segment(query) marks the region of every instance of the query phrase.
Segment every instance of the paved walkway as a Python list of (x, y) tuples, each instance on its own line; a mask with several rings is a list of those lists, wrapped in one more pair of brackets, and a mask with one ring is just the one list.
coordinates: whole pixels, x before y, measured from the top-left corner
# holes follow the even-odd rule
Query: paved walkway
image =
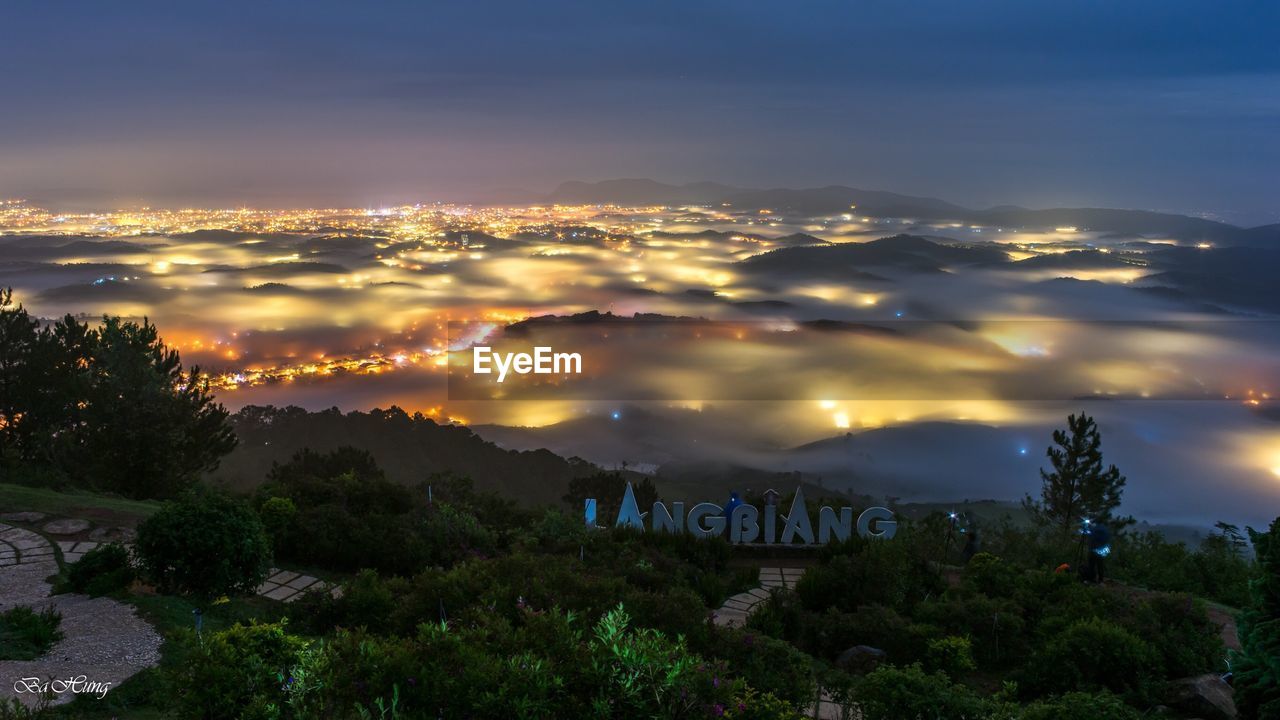
[(780, 568), (762, 567), (760, 571), (759, 578), (760, 586), (731, 597), (714, 613), (714, 621), (716, 625), (727, 627), (740, 627), (745, 625), (747, 618), (755, 609), (758, 604), (767, 599), (774, 588), (794, 589), (797, 582), (804, 572), (804, 568)]
[(57, 544), (62, 552), (65, 564), (69, 564), (80, 561), (84, 554), (100, 546), (100, 543), (91, 541), (58, 541)]
[(270, 568), (267, 580), (258, 587), (257, 594), (264, 597), (289, 603), (296, 601), (306, 592), (319, 591), (326, 591), (336, 598), (341, 598), (343, 590), (340, 586), (330, 584), (311, 576), (277, 568)]
[[(779, 588), (794, 590), (797, 582), (804, 575), (804, 568), (787, 568), (761, 567), (759, 577), (760, 586), (731, 597), (714, 613), (713, 621), (716, 625), (724, 627), (744, 627), (748, 617), (764, 600), (768, 599), (773, 590)], [(855, 720), (861, 716), (854, 708), (845, 709), (833, 701), (827, 691), (819, 689), (820, 697), (818, 701), (805, 710), (805, 717), (821, 720)]]
[[(0, 611), (23, 604), (39, 610), (50, 605), (61, 614), (62, 639), (42, 658), (30, 661), (0, 661), (0, 702), (14, 696), (31, 706), (38, 699), (30, 693), (16, 693), (15, 684), (27, 678), (65, 679), (83, 676), (90, 682), (109, 683), (112, 689), (139, 671), (158, 663), (162, 639), (154, 628), (136, 615), (133, 607), (105, 597), (95, 598), (77, 594), (50, 595), (51, 587), (46, 578), (59, 572), (54, 545), (36, 532), (0, 523)], [(55, 697), (55, 704), (69, 702), (73, 696), (66, 694)]]
[(54, 549), (44, 537), (32, 531), (0, 523), (0, 567), (56, 561)]

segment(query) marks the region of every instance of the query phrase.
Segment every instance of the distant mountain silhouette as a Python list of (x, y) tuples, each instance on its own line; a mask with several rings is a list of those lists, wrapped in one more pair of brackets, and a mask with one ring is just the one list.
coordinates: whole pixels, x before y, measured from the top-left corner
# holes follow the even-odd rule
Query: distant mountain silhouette
[(1035, 210), (1016, 208), (1000, 208), (971, 212), (964, 220), (997, 227), (1038, 228), (1075, 227), (1081, 230), (1090, 230), (1124, 235), (1166, 237), (1189, 241), (1237, 244), (1244, 244), (1251, 239), (1250, 231), (1220, 222), (1174, 214), (1137, 210), (1086, 208), (1062, 208)]
[(75, 239), (64, 236), (27, 235), (0, 238), (0, 253), (6, 261), (43, 261), (48, 260), (59, 261), (65, 257), (83, 254), (102, 255), (129, 255), (146, 253), (151, 250), (146, 246), (119, 240), (107, 240), (89, 239), (97, 236), (81, 236), (86, 239)]
[(1280, 297), (1276, 292), (1276, 278), (1280, 276), (1280, 248), (1266, 249), (1247, 247), (1231, 247), (1200, 250), (1195, 248), (1169, 248), (1149, 254), (1149, 261), (1152, 273), (1138, 281), (1143, 288), (1163, 287), (1175, 289), (1188, 297), (1215, 304), (1266, 310), (1272, 312), (1280, 312)]
[(909, 273), (936, 273), (957, 265), (1004, 263), (1008, 261), (1007, 253), (995, 246), (940, 244), (920, 236), (899, 235), (862, 243), (849, 243), (783, 248), (745, 259), (736, 265), (741, 271), (767, 275), (772, 277), (785, 276), (815, 277), (850, 280), (881, 281), (886, 279), (877, 271), (890, 270)]
[[(772, 237), (753, 233), (735, 232), (728, 232), (713, 230), (704, 230), (696, 232), (680, 232), (658, 231), (649, 233), (647, 237), (669, 239), (679, 241), (713, 240), (726, 241), (733, 239), (740, 239), (746, 241), (768, 242), (772, 245), (793, 246), (816, 245), (828, 244), (828, 240), (803, 232), (798, 232), (782, 236)], [(750, 247), (750, 243), (744, 243), (744, 249)]]
[(1011, 263), (1003, 263), (999, 267), (1014, 270), (1073, 269), (1118, 269), (1140, 267), (1146, 264), (1140, 260), (1113, 253), (1106, 253), (1096, 250), (1074, 250), (1067, 252), (1035, 256)]
[(849, 213), (871, 217), (960, 222), (996, 227), (1041, 230), (1067, 226), (1119, 236), (1171, 238), (1191, 242), (1208, 242), (1220, 245), (1271, 247), (1280, 246), (1280, 224), (1247, 229), (1202, 218), (1141, 210), (1093, 208), (1030, 209), (1008, 205), (973, 210), (939, 199), (835, 185), (817, 188), (748, 190), (706, 182), (673, 186), (644, 178), (592, 182), (563, 182), (546, 201), (572, 204), (671, 205), (696, 204), (714, 205), (727, 204), (738, 211), (767, 209), (781, 214), (826, 215)]
[(961, 219), (972, 211), (939, 199), (904, 195), (883, 191), (864, 190), (842, 186), (829, 186), (820, 188), (800, 189), (776, 189), (742, 192), (723, 199), (736, 208), (752, 209), (757, 208), (797, 214), (828, 214), (853, 213), (878, 217), (934, 218)]

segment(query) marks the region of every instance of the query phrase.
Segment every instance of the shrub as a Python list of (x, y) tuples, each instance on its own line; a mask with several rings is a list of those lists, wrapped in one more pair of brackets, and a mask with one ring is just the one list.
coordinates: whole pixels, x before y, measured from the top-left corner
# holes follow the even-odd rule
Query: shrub
[(865, 720), (918, 720), (922, 718), (946, 718), (950, 720), (977, 720), (987, 716), (988, 704), (962, 685), (955, 684), (942, 672), (927, 674), (918, 664), (905, 667), (883, 666), (866, 675), (855, 687), (854, 696)]
[(143, 571), (162, 591), (188, 594), (206, 602), (222, 595), (249, 594), (264, 580), (271, 560), (270, 544), (258, 516), (243, 502), (220, 493), (205, 490), (186, 494), (181, 500), (167, 503), (139, 526), (136, 548)]
[(813, 669), (813, 660), (790, 644), (750, 630), (728, 630), (718, 632), (708, 654), (727, 663), (735, 673), (755, 689), (768, 693), (795, 706), (803, 706), (812, 701), (816, 692)]
[(523, 517), (501, 499), (472, 492), (469, 480), (449, 477), (433, 477), (434, 502), (429, 502), (427, 487), (412, 489), (387, 479), (370, 454), (347, 446), (325, 454), (303, 449), (288, 463), (273, 467), (268, 482), (259, 492), (260, 513), (271, 529), (280, 560), (350, 572), (370, 567), (384, 574), (410, 575), (429, 566), (451, 566), (467, 558), (492, 555), (504, 544), (501, 533), (479, 520), (478, 513), (494, 516)]
[(277, 718), (278, 707), (288, 699), (288, 692), (294, 682), (293, 670), (302, 662), (307, 643), (301, 638), (288, 634), (284, 623), (236, 625), (224, 631), (208, 633), (201, 639), (189, 631), (183, 631), (179, 638), (184, 660), (170, 666), (172, 699), (179, 716), (212, 720), (234, 720), (244, 718)]
[(420, 533), (426, 562), (447, 567), (469, 557), (486, 556), (494, 553), (498, 545), (498, 539), (494, 532), (480, 524), (475, 516), (461, 509), (445, 504), (436, 504), (429, 509), (421, 523)]
[(963, 573), (963, 581), (977, 591), (994, 598), (1012, 597), (1018, 586), (1020, 571), (997, 556), (985, 552), (974, 555), (965, 566)]
[(297, 508), (292, 500), (282, 497), (268, 497), (261, 505), (259, 509), (259, 515), (267, 532), (277, 544), (288, 529), (297, 513)]
[(825, 563), (808, 570), (797, 584), (796, 591), (805, 607), (812, 610), (823, 610), (831, 606), (846, 612), (852, 612), (862, 605), (879, 604), (901, 611), (907, 610), (926, 597), (942, 590), (942, 580), (923, 557), (912, 554), (906, 543), (888, 542), (863, 542), (856, 554), (835, 556)]
[(582, 518), (564, 512), (558, 509), (548, 509), (529, 529), (525, 546), (532, 550), (544, 552), (577, 553), (581, 547), (588, 542), (589, 533)]
[(1043, 646), (1031, 659), (1026, 670), (1027, 686), (1031, 691), (1044, 694), (1105, 689), (1138, 700), (1146, 698), (1159, 671), (1159, 657), (1150, 645), (1130, 632), (1110, 622), (1096, 617), (1075, 621), (1059, 633), (1043, 639)]
[(388, 582), (381, 580), (375, 570), (364, 570), (344, 586), (341, 597), (335, 598), (327, 592), (309, 592), (289, 605), (289, 617), (294, 626), (309, 633), (320, 634), (328, 633), (336, 628), (362, 628), (374, 633), (387, 633), (393, 630), (393, 616), (399, 603), (395, 590)]
[(1143, 714), (1127, 705), (1118, 697), (1108, 692), (1104, 691), (1095, 693), (1074, 692), (1049, 699), (1037, 701), (1027, 706), (1016, 715), (1017, 720), (1141, 720)]
[(779, 588), (771, 591), (769, 597), (756, 605), (754, 611), (748, 616), (747, 627), (757, 630), (772, 637), (786, 640), (804, 648), (808, 647), (800, 641), (801, 634), (812, 624), (807, 618), (811, 613), (803, 608), (794, 592)]
[(805, 610), (793, 592), (775, 591), (769, 599), (759, 604), (748, 620), (748, 626), (771, 636), (787, 640), (809, 654), (833, 662), (842, 653), (855, 645), (866, 645), (885, 651), (890, 662), (903, 665), (925, 659), (928, 638), (937, 634), (936, 628), (916, 623), (892, 609), (879, 605), (862, 606), (854, 612), (843, 612), (832, 607), (821, 613)]
[(84, 554), (79, 561), (71, 564), (67, 567), (65, 582), (59, 586), (59, 590), (86, 594), (95, 597), (112, 593), (127, 588), (133, 581), (136, 575), (127, 550), (119, 544), (112, 543), (97, 547)]
[(724, 710), (723, 717), (729, 720), (803, 720), (806, 716), (797, 711), (793, 705), (768, 693), (762, 693), (748, 686), (741, 694), (735, 696)]
[(1026, 657), (1029, 647), (1023, 611), (1015, 602), (1004, 599), (995, 599), (963, 587), (949, 591), (941, 597), (930, 599), (916, 606), (915, 621), (937, 628), (943, 632), (968, 638), (971, 642), (974, 660), (983, 668), (1000, 668), (1007, 667)]
[(1249, 562), (1229, 536), (1214, 534), (1205, 539), (1198, 548), (1190, 549), (1182, 543), (1169, 542), (1159, 532), (1147, 532), (1120, 536), (1114, 548), (1115, 563), (1113, 573), (1117, 578), (1155, 590), (1197, 594), (1238, 608), (1248, 601)]
[(1150, 642), (1160, 658), (1160, 666), (1167, 677), (1183, 677), (1226, 669), (1224, 661), (1226, 653), (1219, 626), (1209, 618), (1203, 602), (1188, 595), (1155, 593), (1145, 597), (1133, 607), (1132, 617), (1125, 617), (1120, 620), (1132, 632)]
[(592, 627), (582, 627), (570, 612), (521, 610), (519, 631), (497, 614), (476, 614), (471, 623), (424, 623), (412, 638), (379, 638), (359, 632), (338, 632), (301, 670), (308, 691), (290, 700), (299, 717), (339, 717), (355, 708), (362, 715), (380, 716), (379, 702), (406, 717), (545, 717), (568, 718), (613, 717), (708, 717), (735, 712), (738, 718), (796, 718), (785, 703), (728, 675), (723, 663), (706, 660), (689, 650), (684, 641), (650, 629), (633, 629), (628, 614), (619, 607), (606, 612)]
[(26, 606), (16, 606), (0, 614), (0, 660), (33, 660), (46, 654), (63, 636), (60, 630), (61, 615), (50, 606), (38, 613)]
[(942, 671), (955, 678), (960, 674), (974, 670), (976, 666), (973, 657), (972, 645), (968, 637), (952, 636), (933, 638), (928, 641), (926, 653), (927, 665), (932, 669)]

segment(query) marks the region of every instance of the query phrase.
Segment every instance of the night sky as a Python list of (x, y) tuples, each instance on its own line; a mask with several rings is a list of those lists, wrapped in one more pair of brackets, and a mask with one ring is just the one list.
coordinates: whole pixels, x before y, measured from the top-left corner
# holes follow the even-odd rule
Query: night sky
[(969, 205), (1108, 206), (1211, 213), (1232, 223), (1257, 224), (1280, 221), (1280, 41), (1280, 4), (1264, 2), (921, 2), (794, 0), (775, 2), (426, 2), (344, 3), (316, 1), (288, 3), (7, 2), (0, 28), (0, 194), (68, 208), (146, 202), (161, 205), (374, 205), (393, 202), (513, 197), (504, 188), (546, 193), (562, 180), (648, 177), (671, 182), (710, 180), (752, 187), (843, 185), (938, 196)]

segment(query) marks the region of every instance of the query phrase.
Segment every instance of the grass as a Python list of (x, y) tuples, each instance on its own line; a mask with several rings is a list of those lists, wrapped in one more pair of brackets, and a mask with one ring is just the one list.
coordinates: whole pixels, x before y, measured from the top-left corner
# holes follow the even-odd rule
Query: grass
[[(266, 622), (277, 622), (287, 614), (282, 603), (255, 595), (237, 598), (205, 608), (203, 626), (205, 632), (224, 630), (238, 622), (247, 623), (251, 620)], [(137, 608), (140, 616), (154, 625), (161, 634), (167, 636), (179, 629), (194, 629), (194, 612), (196, 604), (182, 597), (163, 595), (134, 595), (125, 600)]]
[(83, 491), (58, 491), (53, 489), (0, 482), (0, 510), (36, 511), (59, 515), (80, 516), (86, 515), (101, 518), (109, 518), (118, 524), (131, 526), (154, 513), (160, 507), (160, 503), (152, 501), (141, 501)]
[(61, 615), (50, 607), (38, 612), (27, 606), (17, 606), (0, 614), (0, 660), (33, 660), (45, 655), (62, 636), (59, 626), (61, 621)]

